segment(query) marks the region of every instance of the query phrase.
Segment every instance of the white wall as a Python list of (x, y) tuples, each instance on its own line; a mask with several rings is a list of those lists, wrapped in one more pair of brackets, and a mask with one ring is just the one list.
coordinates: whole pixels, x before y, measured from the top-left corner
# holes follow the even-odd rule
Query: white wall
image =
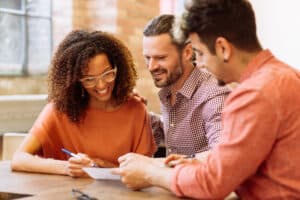
[[(263, 47), (269, 49), (280, 59), (296, 68), (300, 70), (300, 0), (249, 0), (253, 6), (256, 17), (258, 35), (261, 43)], [(183, 7), (183, 0), (176, 0), (178, 9), (175, 10), (178, 15), (182, 13)], [(170, 0), (160, 0), (163, 1), (172, 1)]]
[(269, 49), (280, 59), (298, 69), (300, 69), (300, 4), (300, 0), (250, 0), (256, 14), (257, 28), (258, 33), (262, 46)]
[(39, 94), (35, 95), (0, 95), (0, 135), (6, 132), (28, 132), (31, 127), (44, 106), (47, 102), (47, 95), (43, 94)]

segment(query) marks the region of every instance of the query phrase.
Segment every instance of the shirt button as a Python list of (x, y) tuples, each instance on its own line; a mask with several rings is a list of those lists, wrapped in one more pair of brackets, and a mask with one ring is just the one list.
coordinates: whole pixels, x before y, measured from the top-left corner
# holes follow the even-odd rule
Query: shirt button
[(170, 147), (168, 150), (168, 153), (171, 153), (172, 151)]

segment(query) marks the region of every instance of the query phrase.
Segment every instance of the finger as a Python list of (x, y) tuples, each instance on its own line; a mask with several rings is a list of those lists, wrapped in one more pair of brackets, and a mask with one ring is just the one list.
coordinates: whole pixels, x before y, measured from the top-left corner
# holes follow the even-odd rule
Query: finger
[(124, 155), (119, 157), (118, 160), (119, 163), (123, 162), (127, 160), (130, 160), (133, 156), (134, 158), (134, 153), (128, 153)]
[(126, 187), (132, 190), (136, 190), (135, 191), (140, 189), (141, 188), (128, 184), (127, 183)]
[(85, 172), (79, 171), (72, 171), (71, 174), (72, 177), (77, 177), (75, 178), (80, 177), (89, 177)]
[(75, 170), (83, 168), (82, 167), (82, 165), (74, 164), (70, 163), (68, 167), (69, 170)]
[(77, 153), (76, 156), (72, 157), (69, 158), (69, 162), (72, 163), (76, 163), (78, 164), (87, 166), (92, 164), (92, 160), (85, 154), (81, 153)]
[(182, 159), (172, 160), (167, 163), (166, 162), (166, 166), (170, 167), (174, 167), (178, 165), (187, 162), (185, 160), (181, 158)]
[(85, 157), (79, 157), (81, 158), (73, 157), (72, 157), (67, 160), (71, 163), (75, 164), (86, 165), (90, 164), (92, 162), (89, 158)]
[(121, 163), (125, 161), (127, 157), (127, 154), (123, 155), (118, 158), (118, 162)]
[(69, 163), (80, 163), (82, 158), (81, 157), (77, 158), (79, 157), (70, 157), (68, 160)]
[(76, 154), (82, 158), (86, 159), (90, 159), (88, 155), (83, 153), (78, 153)]
[(86, 174), (82, 169), (83, 168), (69, 168), (69, 173), (70, 173), (72, 177), (78, 177), (82, 176)]
[(111, 174), (122, 175), (123, 170), (120, 168), (117, 168), (113, 169), (109, 172), (113, 173)]
[(172, 154), (170, 155), (166, 158), (164, 162), (166, 163), (164, 164), (166, 164), (171, 161), (174, 160), (180, 159), (182, 156), (178, 154)]
[(123, 161), (122, 161), (119, 166), (119, 168), (124, 168), (125, 166), (129, 166), (127, 165), (131, 162), (129, 161), (131, 160), (127, 159)]
[(125, 184), (127, 187), (128, 182), (127, 184), (127, 178), (126, 180), (125, 176), (121, 176), (121, 182)]
[(73, 177), (85, 176), (86, 173), (82, 170), (82, 167), (84, 166), (68, 162), (65, 169), (66, 170), (66, 174)]
[(91, 163), (89, 161), (88, 163), (84, 162), (74, 162), (70, 161), (69, 163), (68, 161), (68, 168), (71, 169), (80, 169), (84, 167), (91, 167)]

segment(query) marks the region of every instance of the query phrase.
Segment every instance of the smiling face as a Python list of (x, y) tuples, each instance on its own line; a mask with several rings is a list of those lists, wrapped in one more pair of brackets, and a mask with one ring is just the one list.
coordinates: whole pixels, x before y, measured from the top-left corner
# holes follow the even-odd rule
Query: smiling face
[(203, 67), (213, 74), (214, 74), (217, 79), (219, 83), (219, 85), (224, 85), (230, 81), (226, 82), (226, 71), (224, 71), (225, 68), (224, 63), (224, 59), (218, 56), (211, 53), (207, 47), (201, 40), (196, 33), (192, 33), (188, 36), (196, 53), (196, 62), (198, 67)]
[[(103, 77), (105, 76), (101, 76), (101, 78), (97, 78), (96, 84), (92, 87), (88, 87), (83, 84), (83, 86), (86, 90), (90, 96), (90, 105), (93, 106), (97, 107), (104, 108), (112, 101), (112, 94), (115, 82), (114, 80), (110, 82), (105, 81)], [(113, 69), (106, 55), (104, 54), (98, 54), (90, 60), (86, 69), (83, 73), (83, 77), (81, 78), (92, 78), (99, 77), (99, 75), (102, 75), (107, 72)]]
[(178, 50), (175, 45), (171, 43), (171, 39), (170, 34), (166, 33), (161, 35), (145, 37), (143, 39), (143, 53), (146, 63), (147, 67), (151, 74), (155, 84), (158, 87), (164, 87), (169, 86), (177, 82), (183, 74), (182, 63), (179, 51)]

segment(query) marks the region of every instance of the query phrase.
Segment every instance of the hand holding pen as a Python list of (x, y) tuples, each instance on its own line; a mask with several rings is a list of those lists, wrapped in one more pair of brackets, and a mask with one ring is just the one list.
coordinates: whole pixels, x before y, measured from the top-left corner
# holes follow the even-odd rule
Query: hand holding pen
[(88, 167), (100, 167), (107, 168), (118, 167), (118, 165), (117, 165), (106, 160), (105, 160), (98, 158), (94, 158), (92, 159), (87, 156), (88, 155), (82, 154), (76, 154), (64, 148), (60, 149), (65, 153), (72, 157), (77, 158), (85, 157), (91, 160), (92, 161), (91, 166)]
[[(88, 158), (89, 157), (84, 154), (81, 154), (83, 156), (79, 156), (81, 155), (79, 154), (76, 154), (64, 148), (60, 149), (63, 150), (61, 151), (67, 154), (72, 157), (74, 157), (78, 159), (80, 159), (84, 156), (85, 156), (89, 159), (91, 160), (92, 159)], [(100, 167), (96, 164), (98, 163), (92, 162), (91, 167)]]
[(60, 149), (65, 153), (71, 157), (68, 160), (68, 164), (66, 168), (66, 173), (71, 176), (74, 177), (78, 177), (87, 176), (87, 174), (81, 169), (84, 167), (98, 167), (98, 165), (90, 158), (87, 155), (83, 154), (80, 153), (76, 154), (64, 148)]

